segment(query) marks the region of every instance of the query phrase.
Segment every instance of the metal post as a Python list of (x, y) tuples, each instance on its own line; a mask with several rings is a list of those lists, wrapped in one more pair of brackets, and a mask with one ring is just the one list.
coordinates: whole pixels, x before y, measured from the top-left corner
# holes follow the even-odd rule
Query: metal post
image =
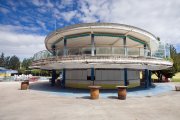
[[(152, 57), (152, 48), (150, 48), (150, 57)], [(151, 47), (151, 38), (149, 44)]]
[(91, 34), (91, 55), (94, 56), (95, 54), (95, 45), (94, 38), (94, 34)]
[(52, 51), (53, 56), (56, 56), (56, 46), (55, 45), (51, 45), (53, 46), (51, 47), (53, 52)]
[(139, 48), (139, 56), (141, 56), (141, 48)]
[(56, 69), (55, 71), (53, 68), (52, 73), (51, 86), (54, 86), (55, 85), (56, 73)]
[(64, 44), (63, 55), (66, 56), (67, 54), (67, 40), (68, 39), (64, 38)]
[(164, 42), (164, 58), (167, 58), (166, 49), (166, 44)]
[(63, 74), (62, 79), (62, 87), (65, 88), (65, 84), (66, 76), (66, 69), (64, 67), (63, 71), (62, 76)]
[(149, 86), (152, 86), (152, 81), (151, 76), (152, 74), (150, 69), (149, 72)]
[(124, 86), (128, 86), (127, 73), (127, 68), (124, 68)]
[(124, 51), (124, 55), (127, 56), (128, 55), (126, 43), (126, 35), (123, 39)]
[(94, 84), (95, 77), (94, 74), (94, 68), (91, 68), (91, 81), (93, 81), (93, 86)]
[(145, 69), (145, 88), (148, 88), (148, 80), (149, 82), (148, 77), (148, 69)]
[(146, 57), (146, 47), (147, 47), (145, 43), (144, 45), (144, 57)]
[[(52, 69), (52, 73), (51, 86), (54, 86), (55, 84), (56, 74), (56, 70)], [(53, 55), (55, 58), (56, 54), (56, 46), (54, 45), (52, 47)]]

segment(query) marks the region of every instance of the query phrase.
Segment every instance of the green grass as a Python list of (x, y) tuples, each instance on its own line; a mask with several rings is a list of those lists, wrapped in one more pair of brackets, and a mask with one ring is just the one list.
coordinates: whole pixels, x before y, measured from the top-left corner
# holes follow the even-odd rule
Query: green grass
[(173, 82), (180, 82), (180, 72), (179, 72), (174, 75), (176, 76), (173, 76), (172, 81)]

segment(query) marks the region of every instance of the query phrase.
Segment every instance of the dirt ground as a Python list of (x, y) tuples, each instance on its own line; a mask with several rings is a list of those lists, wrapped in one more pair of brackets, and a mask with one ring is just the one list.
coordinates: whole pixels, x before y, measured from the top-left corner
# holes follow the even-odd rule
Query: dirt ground
[(20, 86), (20, 82), (0, 82), (0, 120), (180, 120), (180, 92), (172, 91), (154, 96), (150, 97), (129, 97), (125, 100), (120, 100), (113, 98), (104, 98), (96, 100), (91, 100), (87, 98), (69, 97), (56, 95), (38, 91), (34, 90), (19, 90)]

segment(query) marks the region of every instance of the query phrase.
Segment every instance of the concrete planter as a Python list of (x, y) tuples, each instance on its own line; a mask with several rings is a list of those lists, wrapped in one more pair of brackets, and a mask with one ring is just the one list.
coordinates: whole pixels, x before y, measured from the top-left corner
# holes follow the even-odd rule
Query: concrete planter
[(99, 97), (99, 89), (102, 87), (100, 86), (88, 86), (90, 89), (90, 93), (91, 99), (98, 99)]
[(176, 91), (180, 91), (180, 86), (175, 86)]
[(21, 90), (27, 90), (29, 87), (29, 82), (30, 81), (26, 80), (22, 82), (21, 83)]
[(118, 89), (118, 99), (123, 100), (127, 99), (126, 98), (127, 91), (126, 93), (127, 86), (116, 86)]

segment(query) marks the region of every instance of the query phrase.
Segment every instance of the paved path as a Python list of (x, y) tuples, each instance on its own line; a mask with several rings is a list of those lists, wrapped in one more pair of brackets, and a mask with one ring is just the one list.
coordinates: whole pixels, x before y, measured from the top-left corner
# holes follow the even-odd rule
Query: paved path
[(172, 91), (162, 93), (151, 97), (135, 96), (128, 97), (127, 100), (119, 100), (112, 98), (102, 98), (98, 100), (91, 100), (86, 98), (71, 96), (64, 96), (52, 94), (48, 94), (45, 92), (38, 90), (19, 90), (21, 84), (17, 82), (5, 82), (0, 84), (0, 120), (180, 120), (180, 92)]

